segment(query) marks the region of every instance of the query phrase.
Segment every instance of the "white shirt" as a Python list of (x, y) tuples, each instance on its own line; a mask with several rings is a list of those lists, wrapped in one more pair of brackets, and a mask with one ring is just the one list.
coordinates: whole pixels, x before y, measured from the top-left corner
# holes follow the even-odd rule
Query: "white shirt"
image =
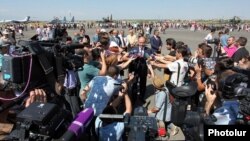
[(204, 38), (207, 42), (207, 40), (212, 40), (213, 38), (213, 37), (211, 33), (210, 33)]
[(144, 47), (139, 47), (139, 54), (138, 55), (142, 57), (144, 56)]
[(36, 34), (41, 35), (42, 33), (42, 29), (41, 28), (37, 28), (36, 30)]
[[(208, 40), (212, 40), (213, 38), (213, 36), (210, 32), (204, 39), (206, 42), (206, 44)], [(211, 44), (207, 44), (211, 46), (213, 45)]]
[(120, 37), (121, 41), (121, 46), (124, 47), (127, 45), (127, 40), (125, 36), (124, 38), (121, 34), (117, 35)]
[[(188, 63), (183, 60), (184, 59), (180, 59), (178, 60), (177, 60), (167, 65), (167, 67), (172, 73), (170, 81), (171, 82), (178, 86), (182, 86), (184, 83), (184, 78), (188, 70)], [(178, 62), (180, 65), (179, 80), (177, 85), (178, 67)]]

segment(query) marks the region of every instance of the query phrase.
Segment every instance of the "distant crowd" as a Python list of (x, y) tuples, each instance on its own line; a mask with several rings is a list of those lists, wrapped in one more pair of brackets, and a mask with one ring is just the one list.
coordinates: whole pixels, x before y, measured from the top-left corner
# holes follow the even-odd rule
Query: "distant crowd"
[[(250, 71), (250, 62), (249, 51), (245, 48), (249, 39), (242, 36), (238, 37), (232, 36), (230, 26), (226, 26), (219, 31), (211, 27), (211, 31), (197, 46), (195, 52), (191, 52), (187, 44), (182, 41), (177, 41), (173, 38), (162, 39), (160, 35), (165, 33), (167, 28), (183, 28), (187, 25), (188, 29), (201, 30), (205, 29), (205, 26), (193, 23), (169, 23), (165, 22), (159, 23), (135, 25), (120, 22), (116, 24), (117, 26), (108, 31), (108, 28), (96, 26), (95, 34), (92, 36), (85, 34), (89, 27), (81, 26), (77, 32), (71, 37), (68, 34), (66, 26), (56, 25), (46, 25), (42, 27), (37, 25), (35, 29), (36, 36), (32, 37), (32, 40), (45, 41), (58, 40), (68, 45), (75, 44), (82, 44), (83, 48), (75, 50), (75, 54), (81, 57), (84, 63), (82, 71), (75, 72), (79, 81), (80, 90), (75, 93), (81, 102), (77, 107), (93, 108), (95, 117), (92, 125), (96, 132), (90, 134), (96, 134), (105, 139), (112, 138), (111, 134), (115, 134), (117, 141), (121, 139), (124, 128), (124, 124), (115, 122), (109, 123), (105, 123), (97, 117), (103, 113), (113, 113), (131, 114), (136, 105), (146, 103), (147, 79), (151, 79), (154, 89), (155, 105), (146, 112), (151, 116), (155, 116), (158, 122), (158, 126), (169, 131), (172, 136), (178, 134), (179, 128), (172, 121), (171, 116), (172, 104), (171, 97), (172, 93), (166, 82), (168, 81), (178, 87), (186, 85), (192, 82), (196, 83), (198, 90), (189, 105), (202, 107), (205, 116), (214, 115), (218, 117), (215, 123), (224, 125), (235, 124), (237, 116), (234, 113), (239, 111), (239, 103), (236, 102), (230, 105), (227, 100), (232, 100), (236, 99), (232, 93), (225, 93), (220, 82), (227, 77), (234, 75), (244, 75), (249, 78)], [(0, 37), (1, 55), (8, 54), (9, 46), (16, 44), (15, 33), (14, 27), (10, 26), (2, 30)], [(244, 30), (249, 31), (249, 25), (238, 25), (237, 30)], [(168, 55), (162, 55), (162, 48), (168, 49)], [(208, 80), (214, 81), (217, 88), (212, 87)], [(156, 69), (162, 70), (162, 74), (155, 75)], [(215, 38), (215, 32), (220, 34)], [(127, 29), (129, 34), (124, 34)], [(113, 128), (117, 130), (108, 130)], [(117, 27), (125, 27), (120, 29)], [(149, 43), (149, 47), (145, 46)], [(28, 28), (24, 26), (23, 29)], [(247, 82), (249, 88), (249, 81)]]

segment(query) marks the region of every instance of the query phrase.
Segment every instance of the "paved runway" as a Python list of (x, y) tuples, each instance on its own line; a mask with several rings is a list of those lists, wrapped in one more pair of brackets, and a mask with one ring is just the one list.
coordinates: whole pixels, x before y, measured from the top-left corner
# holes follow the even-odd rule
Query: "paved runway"
[[(197, 48), (198, 44), (203, 42), (204, 37), (210, 32), (208, 31), (198, 31), (194, 32), (189, 30), (183, 29), (167, 29), (166, 32), (166, 34), (160, 34), (160, 36), (162, 40), (164, 45), (165, 45), (165, 42), (166, 38), (173, 38), (177, 41), (182, 41), (188, 45), (191, 49), (193, 51)], [(241, 36), (243, 36), (247, 38), (249, 42), (250, 42), (250, 36), (250, 32), (240, 32), (234, 31), (236, 32), (231, 32), (230, 35), (234, 36), (237, 38)], [(35, 34), (35, 30), (30, 30), (28, 31), (24, 31), (24, 35), (25, 35), (24, 39), (27, 39), (31, 37)], [(94, 35), (95, 31), (95, 29), (86, 29), (86, 34), (87, 34), (91, 37)], [(70, 36), (73, 37), (74, 32), (76, 32), (79, 30), (67, 30)], [(248, 42), (247, 47), (249, 51), (250, 49), (250, 43), (249, 44)], [(165, 54), (167, 53), (164, 47), (163, 52)], [(128, 31), (129, 30), (125, 29), (125, 33), (128, 33)], [(21, 37), (18, 34), (17, 32), (17, 37)], [(215, 35), (217, 36), (218, 32), (217, 31)], [(112, 29), (106, 29), (108, 31)]]
[[(165, 47), (165, 42), (166, 38), (173, 38), (177, 41), (182, 41), (190, 47), (192, 52), (194, 52), (196, 49), (199, 43), (202, 43), (204, 38), (209, 32), (210, 31), (198, 31), (194, 32), (189, 30), (179, 29), (168, 29), (167, 31), (166, 29), (166, 34), (160, 34), (160, 36), (163, 42), (164, 46), (162, 52), (164, 54), (168, 54), (168, 52)], [(153, 94), (153, 88), (149, 79), (148, 78), (147, 85), (147, 92), (146, 97), (147, 97), (146, 101), (150, 103), (148, 107), (152, 107), (154, 104), (154, 98), (152, 94)], [(248, 39), (248, 43), (246, 47), (250, 52), (250, 32), (240, 32), (234, 31), (236, 32), (231, 32), (230, 35), (234, 36), (237, 38), (241, 36), (243, 36), (247, 38)], [(180, 132), (175, 136), (171, 136), (169, 140), (185, 140), (184, 136), (182, 132)], [(20, 39), (28, 39), (34, 35), (35, 34), (35, 30), (31, 30), (27, 31), (24, 31), (24, 34), (26, 36)], [(95, 29), (86, 29), (86, 34), (90, 36), (91, 39), (95, 32)], [(78, 32), (78, 30), (68, 30), (69, 35), (72, 37), (73, 37), (74, 32)], [(162, 75), (163, 73), (160, 71), (156, 70), (156, 74), (158, 75)], [(125, 33), (128, 33), (128, 31), (129, 30), (125, 29)], [(17, 34), (17, 38), (20, 38), (19, 34), (18, 36)], [(216, 32), (216, 37), (218, 33), (219, 32)], [(105, 29), (108, 31), (111, 29)], [(165, 140), (166, 140), (166, 138), (162, 139)]]

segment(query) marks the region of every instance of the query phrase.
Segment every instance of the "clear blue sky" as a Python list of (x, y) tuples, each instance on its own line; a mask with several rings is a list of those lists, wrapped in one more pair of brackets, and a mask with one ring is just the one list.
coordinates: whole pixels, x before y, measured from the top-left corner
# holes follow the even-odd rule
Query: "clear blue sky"
[(242, 19), (250, 19), (250, 0), (0, 0), (0, 20), (15, 19), (22, 19), (26, 16), (31, 16), (31, 20), (52, 20), (54, 16), (58, 17), (62, 19), (65, 15), (69, 21), (70, 15), (75, 16), (75, 20), (99, 20), (103, 17), (106, 17), (112, 13), (113, 19), (212, 19), (216, 18), (217, 19), (221, 18), (228, 19), (234, 16), (238, 16)]

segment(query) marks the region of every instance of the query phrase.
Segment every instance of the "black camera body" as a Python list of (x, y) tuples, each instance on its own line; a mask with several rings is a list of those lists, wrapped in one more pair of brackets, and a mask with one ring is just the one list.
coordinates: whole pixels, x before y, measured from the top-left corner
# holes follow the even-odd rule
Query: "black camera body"
[(186, 57), (184, 57), (184, 61), (189, 63), (187, 64), (191, 67), (194, 67), (197, 63), (199, 66), (203, 66), (204, 64), (204, 59), (202, 58)]
[(219, 45), (220, 41), (220, 39), (218, 38), (214, 38), (210, 40), (207, 40), (207, 43), (210, 44)]
[(127, 139), (133, 141), (141, 141), (154, 139), (157, 135), (158, 131), (157, 121), (156, 121), (155, 117), (150, 117), (147, 115), (147, 111), (146, 108), (142, 107), (136, 107), (134, 111), (134, 115), (132, 116), (124, 115), (126, 116), (120, 115), (102, 114), (99, 116), (102, 121), (110, 120), (118, 122), (124, 122), (125, 126), (125, 134), (127, 135)]
[(33, 41), (19, 41), (19, 44), (22, 46), (23, 50), (13, 50), (11, 56), (3, 56), (3, 65), (2, 69), (3, 75), (3, 79), (10, 82), (18, 84), (27, 83), (30, 74), (30, 82), (38, 80), (44, 79), (48, 73), (52, 72), (56, 78), (60, 77), (65, 76), (66, 70), (76, 70), (81, 69), (84, 63), (82, 57), (78, 56), (74, 54), (74, 49), (82, 46), (78, 45), (68, 45), (61, 46), (57, 44), (56, 45), (52, 43)]
[(47, 140), (56, 139), (62, 136), (62, 135), (66, 130), (72, 119), (72, 116), (66, 111), (62, 109), (58, 106), (56, 104), (48, 103), (42, 103), (36, 102), (34, 103), (33, 103), (28, 107), (20, 113), (17, 116), (17, 122), (15, 130), (10, 134), (10, 137), (14, 140)]

